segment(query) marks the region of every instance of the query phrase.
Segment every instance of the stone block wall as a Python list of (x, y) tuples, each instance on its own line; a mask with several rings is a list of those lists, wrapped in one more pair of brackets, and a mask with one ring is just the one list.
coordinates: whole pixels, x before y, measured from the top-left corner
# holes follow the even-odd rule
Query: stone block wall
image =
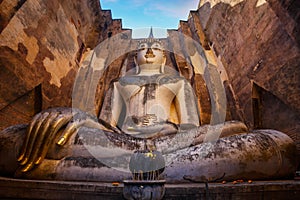
[(113, 34), (122, 31), (122, 24), (121, 20), (113, 20), (110, 11), (106, 11), (101, 9), (99, 1), (95, 0), (85, 0), (75, 1), (69, 0), (61, 1), (55, 0), (51, 1), (43, 0), (1, 0), (0, 5), (0, 69), (0, 130), (11, 125), (29, 122), (33, 115), (42, 110), (50, 107), (63, 106), (71, 106), (71, 98), (73, 83), (81, 62), (83, 54), (89, 49), (93, 49), (97, 44)]
[[(196, 29), (202, 46), (213, 51), (217, 60), (222, 64), (217, 66), (221, 73), (226, 72), (226, 83), (233, 99), (236, 100), (235, 105), (229, 110), (236, 109), (238, 112), (236, 114), (242, 118), (250, 128), (267, 128), (276, 129), (285, 132), (294, 139), (300, 152), (300, 69), (300, 52), (299, 33), (300, 3), (296, 0), (208, 0), (200, 0), (198, 11), (192, 11), (188, 21), (191, 29)], [(220, 70), (223, 66), (224, 71)]]
[[(300, 70), (299, 1), (295, 0), (200, 0), (198, 9), (191, 12), (187, 21), (180, 21), (178, 30), (169, 30), (169, 35), (173, 32), (180, 32), (201, 43), (211, 68), (220, 74), (227, 97), (226, 120), (238, 120), (245, 121), (250, 128), (270, 128), (282, 131), (291, 136), (296, 142), (300, 151), (300, 105), (299, 101), (300, 87)], [(46, 108), (60, 106), (71, 106), (72, 89), (75, 77), (79, 69), (84, 71), (84, 74), (89, 75), (88, 68), (79, 68), (84, 57), (89, 55), (91, 49), (104, 40), (123, 31), (121, 20), (117, 19), (113, 20), (109, 10), (102, 10), (98, 0), (63, 1), (31, 0), (1, 0), (0, 5), (0, 68), (0, 130), (13, 124), (28, 123), (34, 114)], [(207, 89), (203, 74), (196, 72), (193, 62), (188, 63), (186, 59), (170, 52), (167, 56), (167, 64), (177, 70), (192, 83), (198, 97), (201, 119), (201, 124), (207, 124), (211, 122), (211, 98)], [(132, 55), (123, 55), (111, 63), (105, 75), (98, 83), (98, 96), (95, 100), (94, 105), (97, 114), (102, 104), (102, 99), (109, 85), (109, 81), (121, 75), (123, 68), (133, 68)], [(188, 51), (188, 47), (181, 46), (182, 51)], [(182, 45), (175, 41), (171, 45)], [(82, 90), (87, 89), (83, 85)]]

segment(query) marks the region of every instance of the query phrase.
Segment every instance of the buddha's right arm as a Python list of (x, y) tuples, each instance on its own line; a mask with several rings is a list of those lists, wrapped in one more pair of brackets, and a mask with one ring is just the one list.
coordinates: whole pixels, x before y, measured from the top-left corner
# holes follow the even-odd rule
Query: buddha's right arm
[(111, 114), (110, 124), (115, 127), (117, 127), (118, 122), (123, 108), (126, 106), (119, 90), (117, 84), (118, 86), (118, 83), (114, 83), (113, 86), (113, 93), (111, 101), (111, 108), (112, 116)]
[(27, 129), (25, 138), (18, 159), (18, 161), (21, 166), (20, 168), (21, 172), (26, 172), (32, 169), (35, 165), (39, 165), (43, 161), (47, 154), (51, 145), (55, 143), (59, 146), (66, 144), (70, 137), (76, 133), (78, 127), (84, 124), (94, 124), (97, 126), (96, 122), (85, 113), (77, 109), (67, 108), (54, 108), (52, 109), (46, 110), (34, 116), (32, 120)]

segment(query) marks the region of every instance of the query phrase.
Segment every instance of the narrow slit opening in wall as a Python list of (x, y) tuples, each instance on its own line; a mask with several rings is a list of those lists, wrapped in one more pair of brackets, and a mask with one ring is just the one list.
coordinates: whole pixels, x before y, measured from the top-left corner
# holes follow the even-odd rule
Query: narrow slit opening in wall
[(253, 122), (254, 128), (261, 128), (262, 126), (262, 109), (261, 98), (261, 94), (260, 87), (254, 83), (252, 83), (252, 106), (253, 118)]

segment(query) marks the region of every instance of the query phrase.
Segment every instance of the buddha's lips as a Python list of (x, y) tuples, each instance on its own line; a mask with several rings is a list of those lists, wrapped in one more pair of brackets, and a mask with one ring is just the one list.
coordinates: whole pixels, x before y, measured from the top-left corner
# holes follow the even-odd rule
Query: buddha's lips
[(152, 60), (148, 60), (147, 58), (146, 63), (148, 64), (152, 64), (154, 62)]
[(146, 53), (145, 58), (154, 58), (156, 56), (153, 54), (147, 54)]

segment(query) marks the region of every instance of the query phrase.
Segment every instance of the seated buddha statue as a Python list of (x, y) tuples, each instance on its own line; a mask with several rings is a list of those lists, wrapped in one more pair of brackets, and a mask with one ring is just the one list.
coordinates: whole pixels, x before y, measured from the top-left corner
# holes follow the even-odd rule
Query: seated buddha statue
[[(130, 177), (129, 162), (134, 152), (146, 150), (160, 152), (165, 160), (163, 166), (157, 166), (165, 169), (162, 175), (169, 182), (179, 182), (188, 180), (203, 181), (208, 181), (220, 178), (227, 180), (239, 178), (257, 179), (289, 176), (295, 169), (296, 164), (293, 156), (296, 152), (294, 143), (286, 134), (273, 130), (258, 130), (250, 132), (242, 122), (232, 121), (214, 125), (200, 125), (196, 98), (190, 83), (184, 78), (177, 74), (171, 74), (165, 73), (166, 56), (161, 41), (150, 37), (139, 43), (135, 59), (136, 66), (134, 74), (129, 74), (111, 82), (112, 96), (106, 96), (105, 102), (110, 101), (109, 111), (111, 115), (107, 116), (107, 112), (101, 112), (100, 117), (96, 117), (74, 108), (51, 108), (36, 115), (28, 125), (13, 126), (1, 132), (0, 139), (4, 144), (0, 150), (0, 170), (2, 175), (7, 175), (19, 178), (42, 179), (98, 181), (121, 181)], [(218, 134), (219, 140), (203, 142), (207, 134)]]

